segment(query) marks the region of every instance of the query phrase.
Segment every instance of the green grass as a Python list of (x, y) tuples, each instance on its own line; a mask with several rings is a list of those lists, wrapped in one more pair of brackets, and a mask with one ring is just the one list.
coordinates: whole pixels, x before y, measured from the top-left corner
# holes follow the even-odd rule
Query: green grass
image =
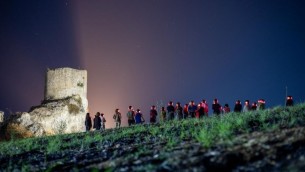
[[(123, 139), (127, 139), (131, 137), (135, 138), (135, 143), (139, 144), (139, 146), (152, 143), (165, 143), (166, 150), (173, 148), (181, 142), (185, 140), (193, 140), (200, 143), (207, 148), (212, 146), (219, 142), (222, 143), (227, 143), (237, 135), (257, 131), (272, 131), (277, 129), (288, 128), (299, 126), (305, 126), (305, 104), (301, 104), (290, 108), (278, 107), (262, 111), (258, 111), (243, 113), (232, 113), (226, 114), (220, 117), (211, 117), (200, 119), (188, 119), (180, 121), (175, 120), (163, 123), (152, 125), (141, 125), (129, 127), (125, 127), (118, 129), (110, 129), (103, 132), (94, 132), (67, 134), (46, 137), (32, 138), (2, 142), (0, 144), (0, 155), (5, 156), (11, 156), (35, 150), (43, 152), (47, 155), (53, 154), (60, 151), (79, 150), (79, 151), (94, 148), (100, 149), (106, 143), (114, 143)], [(24, 169), (28, 168), (25, 164)]]

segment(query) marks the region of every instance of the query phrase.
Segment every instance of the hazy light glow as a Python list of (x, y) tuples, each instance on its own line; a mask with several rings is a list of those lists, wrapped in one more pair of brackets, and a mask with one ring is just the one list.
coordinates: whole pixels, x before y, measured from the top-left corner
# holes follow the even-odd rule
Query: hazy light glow
[(27, 1), (21, 2), (7, 1), (0, 5), (1, 16), (0, 39), (0, 53), (1, 57), (0, 70), (1, 85), (0, 94), (0, 110), (11, 107), (14, 111), (18, 110), (27, 111), (30, 106), (38, 104), (43, 97), (44, 81), (44, 75), (46, 68), (67, 67), (86, 69), (88, 73), (88, 95), (90, 112), (92, 116), (98, 111), (104, 113), (107, 121), (106, 127), (112, 127), (114, 123), (112, 116), (116, 108), (120, 108), (123, 118), (123, 126), (127, 124), (126, 114), (129, 105), (141, 110), (148, 121), (150, 107), (157, 104), (167, 106), (168, 101), (187, 103), (191, 100), (199, 102), (204, 98), (211, 107), (216, 96), (222, 105), (227, 104), (233, 105), (238, 100), (244, 101), (249, 99), (251, 104), (261, 98), (267, 101), (266, 107), (282, 105), (286, 102), (286, 85), (288, 91), (287, 95), (292, 95), (296, 103), (305, 100), (305, 70), (304, 66), (305, 48), (305, 1), (243, 1), (225, 1), (221, 0), (205, 1), (196, 0), (192, 1), (178, 0), (156, 1), (141, 0), (127, 1), (85, 1), (81, 0), (69, 1), (51, 1)]

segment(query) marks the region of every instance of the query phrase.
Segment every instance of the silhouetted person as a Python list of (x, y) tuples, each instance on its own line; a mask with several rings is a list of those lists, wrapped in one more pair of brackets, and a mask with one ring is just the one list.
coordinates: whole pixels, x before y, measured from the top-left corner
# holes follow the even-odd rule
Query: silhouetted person
[(257, 103), (255, 101), (253, 104), (252, 102), (251, 111), (253, 111), (257, 110)]
[(221, 111), (221, 106), (218, 102), (218, 99), (214, 99), (212, 107), (213, 111), (214, 114), (219, 115), (220, 115)]
[(209, 109), (208, 106), (207, 101), (203, 99), (201, 103), (202, 106), (204, 110), (204, 114), (207, 118), (208, 116)]
[(92, 121), (91, 120), (90, 113), (88, 113), (86, 114), (85, 123), (86, 131), (90, 131), (90, 130), (92, 126)]
[(126, 115), (127, 115), (128, 123), (129, 126), (133, 125), (135, 123), (134, 118), (135, 114), (131, 105), (130, 107), (129, 105), (128, 110), (128, 111)]
[(150, 114), (150, 123), (156, 123), (157, 116), (158, 114), (156, 110), (156, 108), (154, 105), (151, 107)]
[(243, 111), (243, 112), (247, 112), (250, 111), (250, 104), (249, 100), (246, 100), (244, 104)]
[(183, 117), (183, 108), (181, 106), (180, 102), (178, 102), (176, 103), (175, 112), (175, 117), (177, 120), (181, 120)]
[(145, 123), (145, 121), (141, 112), (140, 109), (137, 109), (135, 116), (135, 123), (138, 124), (142, 124), (144, 121)]
[(114, 119), (116, 124), (116, 128), (120, 128), (121, 124), (121, 112), (120, 114), (119, 109), (116, 109), (115, 112), (114, 116), (113, 114), (113, 119)]
[(204, 115), (204, 109), (201, 104), (200, 102), (197, 107), (197, 110), (195, 112), (195, 117), (198, 119), (203, 117)]
[(95, 128), (95, 130), (100, 130), (101, 128), (101, 123), (100, 112), (97, 112), (94, 118), (94, 123), (93, 128)]
[(230, 108), (228, 104), (225, 104), (223, 110), (224, 115), (225, 114), (230, 112)]
[(161, 109), (160, 120), (161, 122), (165, 122), (166, 120), (166, 114), (165, 107), (162, 107)]
[(234, 107), (234, 112), (238, 112), (238, 113), (242, 111), (242, 107), (241, 102), (240, 100), (237, 100)]
[(265, 108), (265, 100), (263, 99), (259, 99), (258, 102), (257, 106), (257, 110), (264, 110)]
[(188, 104), (185, 104), (183, 110), (183, 116), (184, 114), (183, 118), (187, 118), (188, 116)]
[(101, 120), (101, 127), (104, 131), (105, 130), (105, 126), (106, 120), (103, 113), (101, 113), (101, 118), (100, 116)]
[(197, 109), (197, 106), (196, 106), (194, 101), (193, 100), (189, 103), (188, 110), (189, 115), (187, 115), (191, 118), (194, 118), (195, 117), (195, 113)]
[(292, 96), (287, 96), (286, 101), (286, 106), (293, 106), (294, 104)]
[(174, 119), (174, 113), (175, 109), (173, 105), (173, 103), (171, 100), (168, 104), (167, 109), (167, 116), (166, 114), (167, 118), (168, 121)]

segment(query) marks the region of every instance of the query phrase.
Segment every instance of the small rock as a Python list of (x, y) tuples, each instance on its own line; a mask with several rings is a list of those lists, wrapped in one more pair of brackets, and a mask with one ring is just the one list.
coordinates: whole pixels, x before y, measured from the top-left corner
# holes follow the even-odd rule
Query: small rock
[(142, 161), (141, 160), (137, 160), (133, 162), (133, 164), (138, 165), (142, 163)]
[(251, 139), (245, 144), (243, 145), (246, 147), (250, 147), (257, 141), (255, 139)]
[(173, 171), (173, 170), (169, 165), (167, 161), (163, 162), (161, 165), (162, 171)]
[(270, 147), (271, 146), (263, 144), (262, 147), (262, 148), (267, 149), (268, 149), (269, 151)]
[(119, 171), (123, 172), (127, 171), (130, 171), (130, 168), (128, 167), (123, 167), (119, 169)]
[(195, 165), (199, 164), (201, 161), (201, 159), (197, 157), (193, 157), (189, 158), (189, 160), (190, 164)]
[(218, 151), (210, 151), (206, 153), (205, 156), (216, 156), (220, 155), (220, 152)]
[(271, 162), (270, 160), (270, 164), (275, 166), (277, 163), (276, 162), (272, 160)]

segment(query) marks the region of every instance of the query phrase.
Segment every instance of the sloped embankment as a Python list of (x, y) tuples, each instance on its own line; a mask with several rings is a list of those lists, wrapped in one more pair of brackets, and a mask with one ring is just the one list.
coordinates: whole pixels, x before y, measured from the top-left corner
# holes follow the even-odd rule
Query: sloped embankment
[(96, 132), (61, 135), (50, 137), (35, 138), (1, 143), (0, 148), (0, 169), (28, 169), (32, 171), (47, 170), (57, 171), (77, 169), (81, 171), (96, 169), (119, 171), (166, 171), (183, 170), (212, 171), (216, 170), (229, 171), (299, 171), (305, 167), (305, 105), (300, 105), (292, 108), (276, 108), (271, 110), (241, 114), (230, 114), (226, 116), (196, 120), (175, 121), (167, 123), (154, 125), (146, 125), (117, 129), (110, 129), (102, 133)]

